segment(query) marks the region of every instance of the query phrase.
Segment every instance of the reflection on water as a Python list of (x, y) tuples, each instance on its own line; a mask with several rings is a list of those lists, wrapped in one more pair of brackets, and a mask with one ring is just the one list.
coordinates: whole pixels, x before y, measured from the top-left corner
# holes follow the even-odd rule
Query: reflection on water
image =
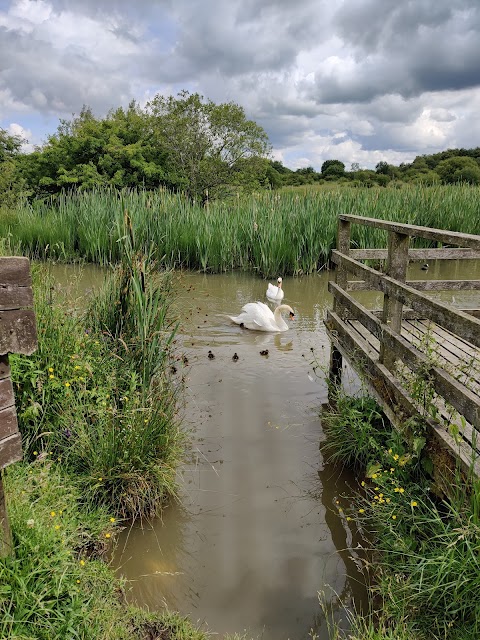
[[(301, 279), (284, 279), (285, 300), (297, 313), (287, 333), (275, 334), (248, 331), (230, 322), (221, 314), (237, 315), (244, 303), (265, 299), (266, 282), (246, 274), (218, 275), (181, 274), (178, 279), (179, 311), (184, 323), (177, 344), (190, 363), (176, 374), (188, 376), (184, 413), (185, 422), (192, 430), (192, 452), (181, 478), (181, 506), (172, 504), (154, 526), (126, 530), (115, 556), (123, 575), (132, 580), (131, 599), (157, 609), (165, 603), (222, 634), (248, 630), (249, 636), (280, 640), (307, 638), (312, 627), (321, 638), (327, 638), (327, 629), (318, 601), (318, 590), (326, 590), (335, 601), (362, 600), (365, 592), (357, 566), (346, 548), (353, 537), (336, 504), (348, 478), (341, 470), (323, 466), (319, 449), (321, 427), (318, 412), (327, 395), (325, 380), (312, 374), (312, 349), (324, 365), (330, 348), (323, 323), (326, 306), (331, 303), (326, 290), (327, 274)], [(337, 604), (338, 616), (346, 617), (341, 607)]]

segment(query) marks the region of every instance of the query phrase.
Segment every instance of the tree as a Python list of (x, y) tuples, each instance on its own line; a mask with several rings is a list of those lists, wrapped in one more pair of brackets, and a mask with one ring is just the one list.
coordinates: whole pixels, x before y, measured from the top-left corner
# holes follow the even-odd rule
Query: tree
[(218, 105), (198, 94), (191, 94), (187, 91), (182, 91), (176, 96), (165, 97), (159, 94), (147, 105), (147, 112), (152, 116), (151, 125), (152, 138), (165, 149), (168, 155), (167, 164), (169, 174), (187, 194), (193, 200), (204, 202), (208, 198), (215, 197), (231, 185), (251, 185), (252, 176), (262, 174), (262, 180), (267, 167), (265, 160), (270, 148), (267, 135), (261, 127), (251, 120), (247, 120), (243, 108), (232, 102)]
[(0, 206), (11, 206), (16, 202), (24, 187), (24, 182), (20, 175), (19, 170), (18, 157), (19, 157), (23, 140), (20, 136), (10, 134), (4, 129), (0, 127)]
[(467, 182), (471, 184), (480, 184), (480, 167), (477, 161), (473, 158), (465, 156), (455, 156), (448, 159), (443, 160), (436, 166), (436, 171), (444, 183), (448, 183)]
[(322, 177), (333, 179), (344, 176), (345, 172), (345, 167), (344, 163), (338, 160), (333, 159), (324, 161), (321, 168)]

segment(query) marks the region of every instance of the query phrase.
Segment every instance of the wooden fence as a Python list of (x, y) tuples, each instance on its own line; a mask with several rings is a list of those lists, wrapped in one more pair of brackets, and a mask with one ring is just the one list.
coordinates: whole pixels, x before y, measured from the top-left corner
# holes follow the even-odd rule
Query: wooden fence
[[(334, 299), (333, 311), (327, 311), (326, 326), (332, 343), (330, 378), (332, 383), (338, 383), (341, 377), (342, 357), (346, 358), (364, 378), (372, 395), (380, 402), (387, 416), (394, 425), (403, 430), (413, 418), (422, 421), (442, 446), (458, 460), (463, 470), (480, 476), (480, 324), (479, 309), (462, 310), (432, 297), (431, 292), (480, 290), (480, 280), (407, 280), (409, 262), (431, 260), (460, 260), (480, 258), (480, 236), (343, 214), (339, 219), (337, 250), (332, 251), (332, 260), (336, 266), (336, 281), (328, 284)], [(351, 224), (361, 224), (385, 230), (388, 235), (388, 249), (351, 249)], [(371, 290), (383, 295), (383, 310), (369, 309), (349, 292)], [(410, 248), (410, 240), (415, 237), (427, 239), (441, 246), (426, 249)], [(367, 266), (362, 260), (386, 261), (384, 270)]]
[[(18, 428), (13, 388), (10, 376), (9, 353), (14, 353), (30, 355), (37, 347), (36, 324), (33, 303), (29, 259), (21, 257), (0, 257), (0, 471), (10, 464), (22, 458), (21, 435)], [(0, 556), (9, 554), (11, 550), (11, 537), (2, 479), (0, 474)]]

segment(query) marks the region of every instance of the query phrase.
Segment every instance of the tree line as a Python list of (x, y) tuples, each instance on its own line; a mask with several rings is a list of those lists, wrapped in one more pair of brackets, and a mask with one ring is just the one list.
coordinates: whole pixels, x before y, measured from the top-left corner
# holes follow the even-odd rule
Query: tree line
[(373, 170), (364, 169), (354, 162), (348, 171), (339, 159), (325, 159), (319, 172), (312, 167), (292, 170), (270, 157), (271, 148), (266, 131), (255, 122), (247, 119), (242, 107), (232, 102), (217, 104), (196, 93), (182, 91), (176, 96), (157, 95), (142, 108), (134, 101), (126, 108), (113, 109), (103, 118), (96, 118), (89, 107), (84, 106), (79, 115), (69, 120), (61, 120), (56, 132), (30, 153), (21, 153), (23, 139), (0, 128), (0, 205), (10, 206), (22, 195), (32, 197), (50, 197), (64, 190), (89, 189), (105, 186), (119, 188), (140, 187), (148, 189), (163, 188), (184, 193), (193, 201), (204, 203), (208, 199), (220, 198), (234, 192), (328, 183), (333, 182), (365, 187), (395, 185), (406, 183), (436, 184), (463, 183), (480, 184), (480, 149), (452, 149), (436, 154), (419, 156), (411, 163), (402, 163), (398, 167), (381, 160)]

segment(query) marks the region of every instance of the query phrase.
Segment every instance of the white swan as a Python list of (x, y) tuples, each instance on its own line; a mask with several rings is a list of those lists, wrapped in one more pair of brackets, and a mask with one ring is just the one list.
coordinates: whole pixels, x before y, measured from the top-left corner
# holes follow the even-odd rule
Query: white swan
[(261, 302), (254, 303), (248, 303), (243, 306), (241, 312), (238, 316), (227, 316), (235, 323), (248, 329), (253, 330), (271, 332), (282, 332), (288, 330), (288, 326), (282, 316), (282, 312), (288, 311), (290, 319), (294, 319), (294, 311), (289, 305), (279, 305), (274, 312), (265, 304)]
[(266, 294), (267, 298), (272, 299), (270, 300), (278, 301), (282, 300), (284, 296), (284, 292), (282, 288), (282, 279), (280, 276), (277, 280), (278, 287), (270, 283), (268, 285)]

